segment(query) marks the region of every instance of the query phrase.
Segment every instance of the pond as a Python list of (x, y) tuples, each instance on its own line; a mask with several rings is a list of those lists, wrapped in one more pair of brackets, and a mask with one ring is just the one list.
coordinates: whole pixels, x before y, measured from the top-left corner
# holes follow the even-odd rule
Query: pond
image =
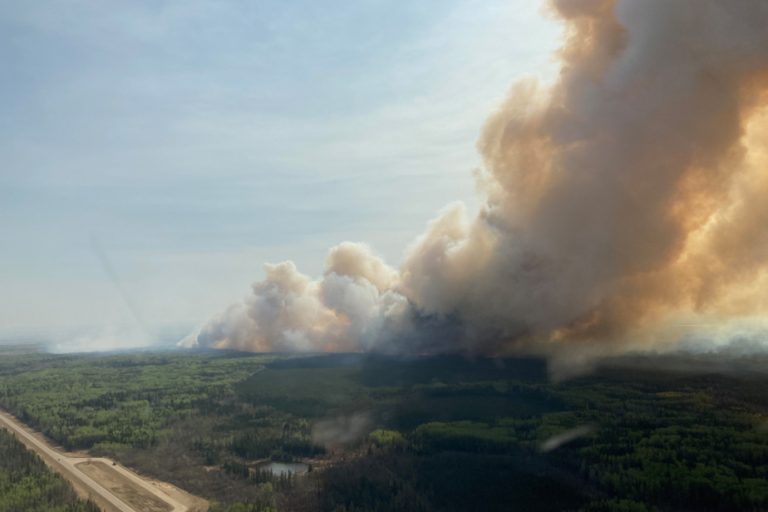
[(307, 473), (309, 469), (308, 464), (297, 462), (288, 462), (270, 461), (272, 462), (265, 463), (258, 466), (258, 471), (267, 471), (276, 476), (283, 475), (301, 475)]

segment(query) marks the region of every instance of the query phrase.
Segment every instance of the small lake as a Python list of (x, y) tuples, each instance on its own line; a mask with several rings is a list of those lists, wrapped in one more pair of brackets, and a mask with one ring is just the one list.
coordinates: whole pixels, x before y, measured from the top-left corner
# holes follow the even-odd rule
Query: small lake
[(299, 475), (307, 473), (309, 469), (308, 464), (297, 462), (281, 462), (274, 461), (258, 465), (258, 471), (268, 471), (273, 475), (277, 476), (282, 475), (292, 475), (294, 474)]

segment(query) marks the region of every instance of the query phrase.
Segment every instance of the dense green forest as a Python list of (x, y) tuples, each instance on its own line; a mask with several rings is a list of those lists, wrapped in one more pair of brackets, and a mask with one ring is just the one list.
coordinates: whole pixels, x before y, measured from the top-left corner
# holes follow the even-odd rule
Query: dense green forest
[[(681, 358), (678, 362), (686, 371), (662, 368), (658, 361), (616, 360), (583, 377), (555, 384), (548, 379), (545, 362), (536, 359), (468, 360), (458, 357), (401, 359), (347, 355), (298, 358), (228, 353), (171, 352), (106, 356), (15, 355), (0, 361), (0, 404), (64, 446), (109, 455), (130, 466), (212, 500), (214, 511), (461, 511), (466, 510), (695, 511), (768, 510), (768, 376), (759, 371), (737, 372)], [(305, 462), (308, 474), (274, 476), (262, 469), (268, 460)]]
[(11, 434), (0, 428), (0, 512), (96, 512), (100, 511), (93, 503), (80, 500), (67, 482), (48, 468), (37, 455), (29, 451)]

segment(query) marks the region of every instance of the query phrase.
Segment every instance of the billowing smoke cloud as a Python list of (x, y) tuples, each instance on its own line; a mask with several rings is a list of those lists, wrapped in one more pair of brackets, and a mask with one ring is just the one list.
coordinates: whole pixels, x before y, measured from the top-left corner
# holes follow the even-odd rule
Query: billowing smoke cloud
[(716, 324), (719, 328), (745, 320), (759, 324), (768, 307), (768, 7), (766, 0), (554, 0), (550, 9), (565, 25), (560, 74), (548, 87), (532, 80), (516, 84), (505, 103), (489, 118), (477, 144), (485, 162), (478, 184), (486, 199), (478, 216), (469, 219), (461, 205), (448, 206), (413, 245), (399, 269), (388, 266), (365, 245), (344, 243), (330, 250), (324, 275), (316, 281), (300, 273), (291, 262), (266, 266), (266, 279), (253, 285), (253, 294), (209, 322), (192, 341), (198, 345), (255, 350), (369, 350), (418, 352), (463, 351), (502, 353), (512, 350), (567, 353), (613, 352), (627, 347), (671, 343)]

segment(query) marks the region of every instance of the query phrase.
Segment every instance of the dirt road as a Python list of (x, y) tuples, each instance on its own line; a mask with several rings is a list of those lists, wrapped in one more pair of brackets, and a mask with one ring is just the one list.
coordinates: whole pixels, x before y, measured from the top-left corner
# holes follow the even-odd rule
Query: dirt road
[(81, 495), (90, 497), (106, 512), (194, 512), (207, 510), (207, 504), (204, 500), (196, 498), (168, 485), (146, 480), (124, 467), (118, 465), (109, 459), (101, 458), (80, 457), (63, 453), (52, 446), (43, 436), (32, 431), (17, 419), (4, 411), (0, 411), (0, 427), (16, 434), (18, 439), (41, 456), (46, 463), (70, 482)]

